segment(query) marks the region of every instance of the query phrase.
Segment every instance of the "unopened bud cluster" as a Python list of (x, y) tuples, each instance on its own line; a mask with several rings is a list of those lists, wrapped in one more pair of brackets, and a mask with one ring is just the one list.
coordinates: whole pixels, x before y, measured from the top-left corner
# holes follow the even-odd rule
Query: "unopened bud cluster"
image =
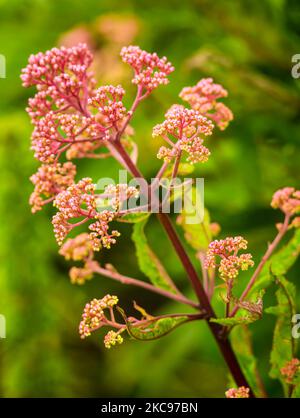
[(149, 53), (140, 49), (138, 46), (130, 46), (122, 48), (121, 53), (121, 57), (124, 62), (128, 64), (134, 69), (135, 75), (132, 80), (133, 84), (139, 85), (145, 91), (146, 95), (150, 93), (160, 85), (169, 83), (167, 76), (174, 71), (174, 68), (170, 62), (168, 62), (166, 57), (159, 58), (156, 53)]
[(203, 138), (199, 135), (208, 136), (212, 134), (213, 126), (212, 122), (202, 115), (197, 111), (192, 109), (188, 109), (181, 105), (173, 105), (165, 115), (165, 121), (153, 128), (153, 137), (157, 137), (160, 136), (174, 146), (170, 148), (164, 146), (160, 148), (157, 156), (160, 160), (162, 157), (165, 161), (169, 162), (180, 153), (184, 151), (188, 154), (187, 161), (191, 163), (206, 162), (210, 154), (209, 150), (203, 145)]
[(223, 103), (217, 100), (228, 96), (228, 92), (219, 84), (214, 83), (212, 78), (201, 79), (194, 87), (186, 87), (181, 91), (180, 96), (183, 100), (188, 102), (192, 108), (198, 111), (203, 115), (210, 119), (212, 119), (221, 130), (225, 129), (233, 118), (233, 115), (230, 109)]
[(84, 309), (82, 316), (82, 320), (79, 326), (79, 333), (81, 338), (85, 338), (91, 335), (91, 331), (92, 332), (98, 329), (105, 324), (106, 317), (104, 311), (109, 308), (113, 308), (118, 302), (118, 298), (115, 296), (107, 295), (101, 299), (94, 299), (89, 303), (87, 303)]
[[(238, 251), (247, 249), (247, 241), (241, 235), (236, 237), (229, 237), (222, 240), (216, 240), (210, 243), (206, 256), (205, 265), (206, 268), (217, 268), (221, 278), (225, 281), (235, 279), (238, 275), (240, 270), (246, 270), (254, 265), (254, 261), (252, 259), (252, 255), (248, 253), (244, 254), (238, 255)], [(219, 263), (217, 262), (219, 257)]]
[(243, 386), (242, 386), (238, 388), (232, 388), (226, 391), (225, 394), (226, 398), (249, 398), (250, 396), (249, 392), (250, 392), (249, 388), (247, 388)]
[(295, 378), (300, 375), (300, 360), (296, 358), (293, 358), (293, 359), (286, 363), (285, 366), (280, 369), (281, 374), (285, 379), (287, 383), (292, 384)]

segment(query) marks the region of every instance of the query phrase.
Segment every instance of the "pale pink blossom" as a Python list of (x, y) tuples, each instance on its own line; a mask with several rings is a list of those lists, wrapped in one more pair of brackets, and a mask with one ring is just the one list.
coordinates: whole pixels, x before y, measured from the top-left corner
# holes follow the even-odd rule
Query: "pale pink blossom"
[(105, 348), (109, 349), (117, 344), (122, 344), (124, 340), (123, 339), (123, 338), (119, 333), (112, 330), (106, 334), (104, 338), (104, 342)]
[[(205, 265), (206, 269), (218, 267), (218, 271), (223, 281), (235, 279), (238, 275), (240, 270), (246, 270), (254, 265), (251, 254), (244, 254), (238, 255), (238, 251), (247, 249), (247, 241), (241, 235), (236, 237), (229, 237), (223, 240), (215, 240), (209, 244), (209, 248), (206, 254)], [(220, 263), (217, 263), (217, 255), (220, 259)]]
[(59, 254), (65, 257), (66, 260), (72, 260), (76, 261), (88, 259), (93, 253), (93, 245), (89, 233), (81, 233), (74, 238), (70, 238), (66, 240), (66, 242), (60, 247)]
[(58, 109), (71, 107), (79, 111), (86, 111), (87, 97), (92, 91), (94, 84), (93, 75), (89, 70), (93, 57), (85, 44), (80, 44), (71, 48), (54, 48), (44, 53), (40, 52), (38, 54), (30, 56), (27, 67), (22, 70), (21, 78), (24, 86), (28, 87), (35, 85), (40, 93), (29, 106), (29, 113), (35, 122), (37, 117), (45, 115), (45, 109), (49, 106), (49, 102)]
[(73, 266), (70, 270), (69, 272), (70, 280), (72, 284), (82, 285), (88, 280), (89, 280), (93, 278), (93, 270), (90, 266), (89, 264), (86, 264), (82, 267), (77, 267)]
[[(69, 232), (76, 226), (89, 221), (94, 221), (88, 225), (90, 231), (89, 238), (92, 245), (93, 251), (99, 251), (101, 247), (110, 248), (112, 244), (116, 244), (116, 237), (120, 236), (119, 232), (115, 230), (109, 231), (109, 224), (117, 217), (121, 206), (121, 202), (131, 197), (137, 197), (138, 193), (137, 189), (123, 184), (119, 185), (106, 187), (103, 194), (95, 195), (95, 186), (90, 178), (83, 178), (77, 184), (73, 184), (65, 190), (57, 195), (54, 201), (54, 205), (58, 210), (57, 214), (53, 217), (52, 221), (54, 228), (54, 234), (59, 245), (61, 245)], [(106, 210), (98, 211), (99, 199), (107, 198), (109, 203), (112, 207), (111, 210)], [(73, 222), (77, 217), (77, 222)]]
[(58, 114), (50, 111), (41, 119), (37, 123), (32, 135), (32, 144), (31, 148), (35, 151), (35, 158), (44, 163), (51, 163), (57, 159), (64, 150), (73, 145), (77, 145), (86, 142), (93, 144), (97, 141), (100, 146), (106, 138), (106, 128), (99, 123), (94, 116), (85, 117), (85, 116), (77, 114)]
[(165, 161), (169, 162), (180, 153), (184, 151), (188, 153), (187, 161), (191, 163), (206, 162), (211, 152), (203, 144), (203, 139), (199, 135), (207, 136), (212, 134), (213, 126), (212, 122), (198, 112), (192, 109), (188, 109), (180, 105), (173, 105), (167, 112), (165, 115), (165, 121), (153, 128), (153, 137), (162, 136), (171, 146), (173, 142), (173, 148), (168, 148), (164, 146), (160, 148), (157, 156), (160, 160), (162, 157)]
[(213, 83), (213, 78), (206, 78), (199, 81), (194, 87), (184, 87), (179, 96), (185, 101), (189, 103), (192, 108), (198, 111), (203, 115), (213, 120), (221, 130), (224, 130), (233, 118), (233, 114), (229, 108), (221, 102), (216, 101), (221, 98), (227, 97), (228, 93), (220, 84)]
[(238, 388), (232, 388), (226, 391), (225, 394), (226, 398), (249, 398), (250, 396), (250, 389), (243, 386), (242, 386)]
[(296, 376), (297, 375), (300, 373), (300, 360), (296, 358), (291, 359), (293, 360), (288, 361), (285, 365), (285, 366), (280, 369), (281, 374), (285, 379), (287, 383), (291, 384)]
[(104, 118), (109, 127), (115, 124), (126, 116), (126, 109), (122, 101), (125, 91), (120, 85), (116, 87), (110, 85), (106, 86), (103, 86), (97, 89), (92, 97), (88, 100), (88, 104), (96, 109)]
[(135, 75), (132, 81), (135, 84), (139, 85), (148, 94), (160, 85), (169, 83), (167, 76), (174, 71), (174, 68), (170, 62), (168, 62), (166, 57), (159, 58), (156, 53), (149, 53), (140, 49), (138, 46), (131, 46), (127, 47), (123, 47), (120, 54), (123, 61), (131, 66), (134, 70)]
[(76, 173), (76, 166), (69, 162), (62, 164), (58, 163), (47, 165), (43, 165), (38, 169), (37, 173), (33, 174), (30, 178), (35, 187), (33, 193), (31, 194), (29, 202), (32, 207), (32, 212), (34, 213), (39, 210), (47, 203), (54, 200), (55, 196), (73, 184)]
[(106, 199), (109, 199), (110, 204), (113, 208), (115, 211), (119, 211), (121, 208), (122, 202), (126, 201), (131, 198), (138, 198), (139, 194), (139, 192), (137, 188), (133, 186), (129, 186), (126, 184), (118, 184), (114, 185), (110, 185), (106, 186), (104, 191), (104, 195)]
[(115, 296), (107, 295), (101, 299), (94, 299), (89, 303), (87, 303), (85, 307), (82, 315), (82, 319), (79, 326), (79, 333), (81, 338), (85, 338), (91, 335), (91, 331), (92, 332), (98, 329), (105, 324), (106, 320), (105, 311), (107, 309), (113, 308), (118, 302), (118, 298)]
[(195, 135), (203, 134), (203, 135), (207, 136), (212, 134), (213, 124), (205, 117), (201, 115), (198, 111), (191, 109), (186, 108), (181, 105), (174, 105), (165, 113), (165, 121), (160, 124), (156, 125), (153, 129), (153, 137), (165, 135), (170, 135), (175, 138), (180, 139), (187, 137), (192, 137)]
[(57, 195), (54, 201), (54, 206), (58, 208), (59, 211), (53, 216), (52, 223), (54, 227), (54, 234), (59, 245), (61, 245), (67, 235), (74, 227), (74, 225), (68, 221), (75, 218), (83, 218), (87, 220), (94, 217), (97, 213), (96, 209), (95, 188), (90, 178), (84, 178), (77, 183), (72, 185), (66, 190)]
[(290, 216), (300, 212), (300, 191), (299, 191), (292, 187), (285, 187), (275, 192), (272, 198), (271, 205), (273, 208), (282, 210), (286, 214), (290, 215)]
[(109, 223), (113, 221), (115, 217), (115, 213), (106, 210), (99, 213), (95, 214), (94, 219), (97, 220), (88, 227), (91, 231), (90, 236), (93, 241), (95, 246), (95, 250), (98, 249), (96, 240), (99, 239), (104, 248), (111, 248), (111, 245), (117, 243), (115, 238), (120, 236), (119, 232), (115, 230), (109, 231)]
[(67, 219), (72, 218), (83, 216), (88, 214), (90, 216), (96, 214), (95, 187), (93, 183), (91, 178), (83, 178), (76, 184), (71, 185), (68, 189), (64, 191), (57, 195), (54, 202), (54, 206), (58, 208), (59, 210)]

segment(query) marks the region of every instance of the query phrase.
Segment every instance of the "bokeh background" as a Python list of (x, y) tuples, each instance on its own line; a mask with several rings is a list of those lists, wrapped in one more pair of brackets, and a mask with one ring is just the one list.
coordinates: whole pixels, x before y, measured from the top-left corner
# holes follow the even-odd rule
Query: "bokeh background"
[[(176, 311), (176, 305), (140, 290), (116, 284), (100, 276), (80, 287), (71, 285), (68, 278), (68, 265), (58, 254), (50, 220), (53, 209), (49, 208), (33, 216), (27, 203), (32, 187), (28, 179), (38, 165), (29, 149), (31, 126), (24, 109), (28, 98), (34, 92), (22, 89), (19, 77), (20, 71), (26, 64), (29, 54), (44, 51), (60, 44), (71, 45), (81, 41), (87, 42), (95, 53), (95, 67), (99, 83), (124, 83), (129, 96), (134, 92), (129, 82), (130, 74), (118, 56), (122, 45), (135, 44), (168, 57), (176, 67), (169, 85), (158, 89), (140, 108), (133, 122), (140, 148), (139, 165), (149, 179), (161, 165), (155, 157), (158, 144), (151, 137), (151, 127), (161, 121), (165, 110), (178, 100), (178, 94), (183, 86), (195, 84), (202, 77), (211, 76), (230, 91), (226, 103), (234, 110), (235, 120), (224, 133), (216, 132), (210, 143), (212, 157), (208, 163), (198, 167), (196, 175), (205, 176), (205, 201), (213, 219), (222, 225), (222, 237), (239, 233), (249, 240), (249, 248), (257, 260), (275, 233), (274, 223), (281, 220), (280, 215), (269, 207), (272, 192), (285, 185), (299, 186), (300, 81), (291, 77), (291, 56), (300, 52), (300, 9), (298, 0), (253, 0), (249, 1), (167, 0), (159, 2), (135, 0), (0, 0), (0, 53), (5, 55), (7, 62), (7, 78), (0, 80), (0, 158), (1, 164), (0, 195), (1, 215), (0, 312), (7, 317), (7, 338), (0, 341), (0, 396), (7, 397), (161, 396), (206, 397), (223, 396), (227, 383), (227, 370), (206, 325), (201, 323), (188, 324), (159, 341), (143, 343), (128, 341), (116, 350), (104, 350), (102, 331), (81, 342), (77, 330), (83, 306), (92, 298), (101, 297), (108, 292), (120, 296), (121, 305), (130, 309), (133, 299), (155, 314)], [(274, 323), (272, 316), (267, 315), (251, 327), (254, 337), (254, 349), (270, 396), (281, 396), (280, 385), (268, 378), (268, 360)], [(155, 218), (146, 229), (152, 246), (163, 259), (167, 269), (178, 285), (189, 295), (190, 289), (179, 263)], [(124, 225), (118, 243), (112, 250), (103, 252), (100, 260), (115, 264), (120, 272), (143, 278), (137, 267), (133, 245), (130, 241), (130, 226)], [(96, 180), (103, 175), (114, 177), (118, 166), (112, 161), (79, 161), (79, 176), (91, 176)], [(296, 264), (288, 277), (295, 281), (299, 278)], [(265, 303), (271, 303), (274, 289), (269, 290)]]

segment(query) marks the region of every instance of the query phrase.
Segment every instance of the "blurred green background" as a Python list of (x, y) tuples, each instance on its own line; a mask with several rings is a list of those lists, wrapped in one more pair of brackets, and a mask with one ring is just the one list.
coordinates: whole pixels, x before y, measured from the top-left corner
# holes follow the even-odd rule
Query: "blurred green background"
[[(159, 2), (135, 0), (6, 0), (0, 0), (0, 53), (6, 56), (8, 77), (0, 80), (0, 150), (1, 170), (0, 193), (1, 217), (0, 312), (7, 317), (7, 338), (0, 341), (0, 395), (4, 397), (47, 396), (71, 397), (104, 396), (187, 396), (205, 397), (224, 396), (227, 380), (227, 370), (206, 325), (201, 323), (188, 324), (159, 341), (143, 343), (128, 341), (116, 350), (104, 350), (102, 331), (81, 342), (77, 330), (85, 302), (108, 293), (119, 295), (121, 305), (130, 309), (133, 299), (153, 314), (175, 312), (176, 306), (146, 292), (116, 284), (100, 276), (80, 287), (71, 285), (68, 278), (68, 265), (58, 254), (50, 220), (53, 211), (51, 207), (33, 216), (27, 203), (32, 187), (28, 177), (39, 167), (29, 149), (31, 126), (24, 109), (28, 98), (34, 92), (22, 88), (19, 77), (20, 71), (26, 64), (29, 54), (47, 50), (58, 44), (70, 45), (83, 40), (95, 51), (98, 83), (124, 83), (130, 97), (133, 90), (129, 83), (130, 75), (118, 56), (121, 46), (132, 43), (169, 58), (176, 68), (167, 87), (161, 87), (140, 108), (133, 123), (140, 148), (139, 166), (149, 179), (161, 165), (155, 157), (158, 143), (150, 137), (152, 126), (161, 121), (165, 110), (178, 99), (178, 94), (183, 86), (195, 84), (202, 77), (211, 76), (229, 90), (227, 105), (233, 109), (236, 118), (224, 133), (216, 132), (210, 143), (212, 156), (207, 164), (198, 165), (196, 175), (205, 177), (205, 201), (213, 220), (222, 224), (222, 236), (240, 234), (249, 239), (249, 248), (257, 261), (275, 232), (274, 223), (281, 220), (280, 214), (270, 208), (269, 203), (273, 192), (284, 185), (299, 186), (300, 81), (291, 77), (291, 56), (300, 52), (300, 9), (298, 0), (248, 0), (243, 1), (173, 0)], [(281, 396), (280, 385), (268, 378), (268, 360), (274, 322), (272, 316), (266, 316), (249, 328), (254, 334), (254, 348), (270, 396)], [(121, 273), (143, 278), (137, 267), (133, 246), (130, 240), (130, 226), (121, 226), (122, 235), (114, 248), (101, 254), (101, 261), (113, 263)], [(190, 290), (180, 264), (154, 218), (147, 229), (151, 244), (164, 261), (168, 271), (178, 285), (189, 295)], [(91, 176), (96, 180), (102, 176), (115, 176), (117, 165), (111, 161), (79, 161), (78, 177)], [(288, 277), (298, 281), (296, 265)], [(274, 296), (272, 288), (266, 298), (268, 304)]]

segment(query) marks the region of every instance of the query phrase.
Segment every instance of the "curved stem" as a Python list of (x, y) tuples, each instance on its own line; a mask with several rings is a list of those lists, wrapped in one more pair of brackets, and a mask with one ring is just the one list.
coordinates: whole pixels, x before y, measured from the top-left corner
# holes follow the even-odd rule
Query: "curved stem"
[(174, 188), (174, 181), (177, 176), (179, 168), (181, 157), (182, 152), (180, 151), (176, 157), (173, 168), (170, 182), (169, 186), (161, 204), (161, 207), (164, 208), (165, 204), (168, 200), (168, 199), (171, 195), (172, 188), (173, 190)]
[(123, 284), (137, 286), (158, 294), (181, 303), (191, 306), (196, 309), (199, 309), (199, 304), (183, 296), (185, 295), (172, 293), (163, 289), (156, 287), (151, 284), (137, 279), (122, 275), (119, 272), (111, 271), (99, 266), (94, 266), (94, 263), (91, 268), (94, 272), (110, 278), (119, 282)]
[(85, 223), (91, 218), (87, 217), (83, 219), (82, 220), (77, 222), (78, 223), (69, 224), (72, 228), (72, 229)]
[(142, 87), (140, 84), (137, 89), (137, 93), (134, 101), (129, 112), (128, 111), (128, 115), (121, 129), (120, 130), (117, 134), (116, 140), (119, 140), (124, 132), (130, 121), (133, 115), (133, 114), (141, 100), (143, 100), (142, 91)]
[[(154, 180), (153, 184), (158, 184), (167, 168), (169, 164), (170, 163), (165, 161), (162, 165), (160, 169), (157, 173), (155, 177), (155, 182)], [(153, 185), (152, 187), (154, 187)]]
[(209, 297), (210, 300), (210, 285), (208, 271), (204, 266), (205, 253), (204, 253), (200, 251), (196, 254), (196, 256), (199, 260), (201, 268), (202, 273), (204, 290)]

